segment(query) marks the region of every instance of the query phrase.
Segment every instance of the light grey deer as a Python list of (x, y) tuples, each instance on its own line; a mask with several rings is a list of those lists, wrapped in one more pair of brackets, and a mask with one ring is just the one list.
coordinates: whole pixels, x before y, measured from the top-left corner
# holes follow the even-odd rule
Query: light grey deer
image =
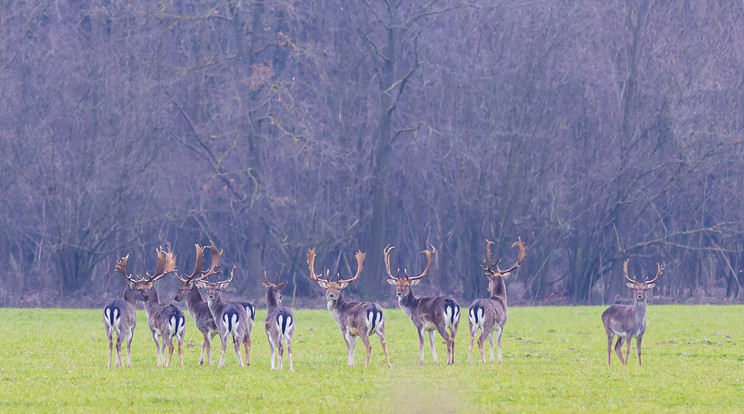
[[(152, 275), (146, 274), (145, 287), (146, 296), (145, 309), (148, 319), (148, 324), (156, 346), (157, 360), (157, 366), (169, 366), (174, 350), (173, 340), (177, 342), (180, 363), (183, 367), (182, 345), (185, 334), (185, 316), (179, 308), (171, 304), (163, 304), (159, 302), (159, 296), (154, 284), (166, 274), (176, 271), (175, 256), (169, 249), (166, 253), (161, 247), (157, 251), (158, 259), (157, 271)], [(166, 346), (169, 354), (167, 361), (165, 357)]]
[(401, 277), (399, 268), (396, 276), (392, 275), (390, 267), (390, 251), (395, 247), (387, 246), (384, 250), (384, 259), (388, 278), (387, 282), (396, 287), (396, 292), (400, 308), (411, 320), (418, 332), (420, 352), (419, 364), (423, 364), (424, 354), (424, 335), (428, 332), (434, 363), (438, 364), (435, 346), (435, 331), (439, 332), (446, 342), (447, 352), (447, 364), (454, 364), (454, 358), (455, 338), (459, 324), (460, 306), (453, 298), (441, 296), (435, 297), (415, 297), (411, 287), (417, 285), (428, 272), (430, 268), (435, 250), (433, 246), (421, 253), (427, 257), (427, 266), (420, 275), (410, 278), (404, 268), (405, 277)]
[(488, 284), (489, 298), (477, 299), (470, 306), (468, 314), (471, 340), (467, 360), (470, 364), (476, 334), (480, 328), (481, 333), (478, 342), (482, 362), (485, 363), (485, 357), (483, 347), (485, 339), (488, 338), (490, 343), (490, 362), (494, 361), (494, 329), (496, 333), (496, 340), (498, 347), (498, 363), (502, 363), (502, 348), (501, 344), (503, 329), (507, 320), (507, 294), (505, 284), (505, 280), (514, 270), (520, 266), (526, 255), (526, 248), (520, 239), (511, 245), (518, 248), (518, 257), (516, 263), (508, 269), (502, 270), (499, 266), (501, 258), (494, 262), (491, 258), (491, 246), (493, 242), (486, 240), (487, 250), (486, 260), (482, 267), (489, 281)]
[(123, 293), (123, 297), (111, 299), (105, 304), (103, 311), (103, 317), (109, 344), (109, 352), (108, 367), (111, 367), (111, 363), (113, 343), (113, 336), (116, 335), (116, 341), (117, 357), (113, 366), (119, 365), (124, 367), (121, 354), (121, 344), (126, 337), (127, 345), (127, 366), (131, 368), (131, 344), (137, 320), (135, 309), (136, 301), (147, 301), (147, 297), (141, 276), (137, 275), (137, 280), (132, 276), (127, 274), (126, 268), (129, 255), (119, 259), (114, 270), (125, 277), (127, 285)]
[(183, 284), (174, 297), (175, 301), (180, 302), (185, 299), (189, 312), (195, 321), (197, 329), (203, 334), (203, 341), (201, 349), (200, 365), (204, 363), (204, 356), (206, 351), (208, 364), (211, 365), (211, 343), (218, 330), (211, 312), (208, 305), (204, 300), (197, 286), (198, 282), (210, 276), (207, 270), (203, 270), (204, 258), (204, 247), (196, 243), (196, 261), (194, 270), (191, 275), (185, 275), (181, 276), (177, 273), (173, 273)]
[[(628, 258), (623, 265), (624, 276), (630, 282), (625, 284), (634, 291), (634, 300), (632, 305), (613, 304), (604, 311), (601, 316), (608, 340), (607, 355), (608, 366), (611, 360), (612, 344), (615, 334), (619, 337), (614, 348), (622, 364), (627, 366), (632, 338), (636, 336), (636, 347), (639, 366), (641, 363), (641, 350), (642, 338), (646, 329), (646, 299), (648, 291), (654, 287), (654, 283), (665, 269), (661, 264), (657, 263), (657, 273), (652, 280), (645, 279), (644, 282), (638, 282), (635, 278), (631, 279), (628, 274)], [(622, 345), (627, 341), (627, 347), (625, 359), (622, 354)]]
[[(234, 272), (237, 266), (233, 266), (228, 279), (224, 281), (210, 282), (203, 279), (197, 282), (197, 286), (207, 290), (208, 305), (217, 327), (221, 339), (222, 351), (218, 367), (224, 366), (226, 348), (228, 338), (232, 337), (235, 351), (238, 359), (239, 367), (245, 367), (240, 351), (240, 344), (244, 345), (247, 365), (250, 365), (251, 332), (253, 321), (243, 305), (237, 302), (223, 302), (221, 296), (221, 290), (227, 287), (234, 277)], [(218, 269), (223, 251), (217, 249), (213, 242), (209, 247), (212, 254), (210, 269), (206, 273), (206, 277), (219, 273)]]
[(309, 249), (307, 253), (307, 262), (309, 267), (311, 279), (315, 280), (326, 292), (327, 308), (339, 325), (343, 335), (347, 350), (347, 363), (349, 367), (354, 367), (354, 353), (357, 337), (361, 338), (366, 350), (366, 356), (365, 367), (368, 367), (371, 353), (371, 347), (369, 336), (376, 333), (379, 338), (387, 363), (387, 367), (391, 367), (385, 341), (385, 327), (383, 313), (380, 306), (372, 302), (347, 302), (343, 299), (342, 290), (359, 277), (362, 271), (365, 254), (359, 251), (354, 256), (357, 262), (357, 272), (351, 279), (338, 279), (334, 282), (328, 279), (330, 273), (327, 269), (325, 278), (314, 272), (315, 250)]
[(292, 311), (289, 307), (282, 305), (282, 295), (281, 290), (286, 286), (286, 282), (279, 282), (279, 276), (278, 274), (276, 282), (270, 282), (267, 277), (265, 270), (264, 275), (266, 282), (260, 282), (260, 285), (266, 290), (267, 312), (265, 324), (265, 331), (269, 340), (271, 355), (271, 370), (275, 370), (275, 347), (278, 351), (278, 369), (282, 370), (283, 349), (283, 345), (286, 345), (290, 367), (290, 371), (294, 373), (292, 355), (292, 341), (295, 328), (295, 320)]

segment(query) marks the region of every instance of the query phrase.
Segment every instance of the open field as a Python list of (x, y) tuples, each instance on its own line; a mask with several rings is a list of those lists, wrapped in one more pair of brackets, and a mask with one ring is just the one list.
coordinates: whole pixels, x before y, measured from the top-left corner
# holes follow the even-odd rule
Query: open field
[[(219, 341), (216, 337), (212, 366), (198, 366), (201, 336), (187, 313), (187, 344), (184, 353), (185, 366), (156, 367), (155, 348), (141, 310), (132, 349), (132, 369), (106, 369), (108, 347), (100, 309), (0, 309), (0, 412), (41, 411), (85, 412), (90, 411), (186, 411), (261, 412), (476, 412), (486, 410), (521, 412), (630, 412), (740, 412), (744, 407), (744, 334), (743, 306), (649, 306), (648, 330), (644, 339), (644, 366), (638, 367), (633, 347), (629, 366), (621, 366), (614, 354), (611, 367), (606, 365), (606, 340), (599, 316), (603, 307), (571, 307), (511, 308), (504, 336), (504, 364), (466, 364), (468, 343), (467, 322), (464, 311), (457, 340), (456, 366), (434, 365), (427, 345), (424, 366), (417, 366), (418, 347), (415, 329), (399, 309), (386, 309), (387, 339), (393, 368), (386, 368), (379, 341), (374, 337), (371, 367), (364, 369), (362, 342), (357, 343), (356, 366), (348, 370), (343, 341), (334, 321), (326, 310), (295, 310), (297, 324), (294, 349), (295, 372), (270, 372), (268, 343), (263, 330), (264, 310), (258, 310), (253, 335), (252, 366), (240, 370), (229, 344), (225, 368), (218, 370)], [(445, 348), (440, 339), (437, 351), (440, 361), (445, 360)]]

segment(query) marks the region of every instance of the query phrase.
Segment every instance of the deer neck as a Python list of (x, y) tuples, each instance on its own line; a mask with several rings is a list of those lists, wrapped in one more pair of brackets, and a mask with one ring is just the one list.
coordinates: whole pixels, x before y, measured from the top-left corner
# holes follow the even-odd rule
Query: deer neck
[(207, 303), (210, 310), (215, 320), (219, 320), (221, 314), (224, 306), (220, 295), (217, 295), (214, 300), (208, 300)]
[(149, 300), (145, 302), (145, 309), (148, 316), (153, 313), (158, 305), (160, 304), (158, 294), (156, 289), (152, 288), (147, 294)]
[(498, 277), (494, 284), (494, 288), (491, 292), (490, 299), (497, 300), (501, 301), (506, 307), (507, 303), (507, 295), (504, 278), (502, 277)]
[(191, 314), (194, 315), (196, 310), (198, 306), (204, 304), (205, 302), (199, 290), (196, 286), (192, 286), (187, 294), (186, 300), (187, 306)]
[(268, 289), (266, 295), (267, 307), (267, 311), (269, 311), (273, 309), (278, 306), (279, 303), (276, 297), (276, 293), (272, 289)]
[(336, 300), (327, 299), (327, 309), (338, 323), (339, 320), (340, 312), (346, 307), (346, 303), (341, 293), (340, 293)]
[(633, 310), (634, 310), (635, 322), (639, 324), (645, 324), (646, 314), (646, 309), (647, 305), (645, 300), (641, 301), (634, 299)]
[(411, 288), (409, 288), (409, 292), (404, 296), (398, 298), (399, 307), (410, 319), (413, 311), (418, 304), (418, 300), (414, 294)]
[(123, 294), (123, 299), (133, 305), (137, 304), (136, 303), (136, 299), (135, 299), (133, 290), (131, 289), (127, 286), (124, 291)]

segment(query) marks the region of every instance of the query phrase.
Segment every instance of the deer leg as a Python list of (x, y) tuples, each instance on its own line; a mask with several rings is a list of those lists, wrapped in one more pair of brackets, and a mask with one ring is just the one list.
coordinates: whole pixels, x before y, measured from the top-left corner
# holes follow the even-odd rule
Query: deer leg
[(184, 337), (183, 336), (179, 336), (181, 337), (178, 337), (178, 349), (180, 365), (183, 366), (182, 346), (183, 341)]
[(639, 366), (641, 365), (641, 351), (642, 335), (639, 335), (637, 338), (636, 346), (637, 350), (637, 354)]
[[(174, 350), (174, 346), (172, 337), (168, 337), (167, 345), (169, 354), (168, 357), (167, 361), (165, 364), (166, 367), (168, 367), (172, 359), (173, 352)], [(164, 351), (165, 349), (165, 344), (164, 346)]]
[[(454, 338), (452, 334), (448, 332), (446, 326), (442, 329), (437, 329), (445, 341), (447, 349), (447, 353), (446, 364), (454, 364)], [(433, 335), (433, 331), (432, 332)]]
[(244, 367), (244, 365), (240, 351), (240, 345), (241, 345), (243, 341), (239, 341), (234, 335), (233, 338), (234, 347), (238, 360), (239, 365), (240, 367)]
[[(124, 366), (122, 359), (121, 352), (123, 337), (121, 337), (121, 333), (117, 334), (116, 348), (117, 354), (116, 356), (115, 367), (117, 364), (123, 368)], [(111, 355), (111, 350), (110, 352), (110, 357)]]
[(614, 337), (614, 333), (608, 331), (607, 334), (608, 343), (607, 348), (607, 361), (608, 365), (611, 365), (611, 358), (612, 344)]
[(270, 347), (271, 361), (271, 370), (275, 370), (275, 345), (270, 335), (267, 331), (267, 335)]
[(278, 369), (282, 371), (283, 365), (283, 356), (284, 350), (282, 342), (282, 341), (281, 337), (277, 345), (278, 351)]
[[(107, 335), (109, 343), (109, 349), (108, 368), (112, 367), (111, 366), (111, 362), (113, 349), (113, 334), (107, 327)], [(115, 366), (118, 361), (119, 360), (115, 361)], [(117, 339), (118, 341), (118, 336)]]
[(623, 341), (623, 337), (618, 335), (618, 339), (615, 345), (614, 349), (620, 360), (622, 365), (625, 365), (625, 361), (624, 361), (621, 348), (622, 348)]
[(476, 332), (477, 334), (478, 325), (471, 322), (470, 323), (470, 334), (471, 338), (468, 355), (467, 363), (469, 364), (471, 363), (471, 359), (473, 347), (475, 340)]
[(455, 320), (451, 328), (451, 339), (450, 337), (451, 345), (451, 364), (455, 364), (455, 346), (456, 342), (455, 340), (459, 325), (459, 316), (458, 314), (458, 319)]
[(252, 344), (250, 336), (250, 334), (246, 334), (244, 342), (245, 354), (246, 365), (250, 365), (250, 353)]
[(435, 343), (435, 338), (436, 332), (432, 330), (427, 332), (428, 333), (430, 345), (432, 353), (432, 356), (435, 364), (438, 364), (438, 359), (436, 354)]
[(360, 337), (365, 347), (366, 353), (366, 357), (365, 368), (367, 368), (369, 364), (371, 353), (371, 347), (368, 335), (364, 332), (360, 332)]
[[(131, 328), (126, 337), (127, 343), (127, 367), (131, 367), (131, 343), (133, 338), (133, 334), (134, 328)], [(123, 363), (120, 358), (120, 361), (122, 364), (123, 367)]]
[(159, 341), (158, 336), (154, 330), (152, 334), (156, 347), (157, 361), (156, 366), (160, 366), (161, 364), (160, 339)]
[(220, 332), (221, 346), (221, 356), (220, 361), (218, 365), (218, 369), (224, 366), (226, 348), (227, 344), (227, 332), (224, 333)]
[(424, 332), (423, 328), (419, 329), (418, 328), (419, 339), (420, 355), (419, 360), (419, 364), (422, 365), (423, 364), (424, 354)]
[(391, 367), (387, 350), (385, 339), (385, 333), (384, 324), (377, 329), (377, 334), (380, 340), (381, 346), (384, 352), (388, 368), (389, 367)]
[(211, 365), (211, 346), (213, 339), (218, 333), (218, 331), (214, 330), (215, 331), (210, 331), (208, 336), (207, 349), (206, 349), (208, 365)]
[[(490, 363), (494, 363), (494, 335), (493, 331), (489, 334), (488, 338), (490, 343)], [(497, 331), (498, 345), (499, 351), (499, 363), (501, 363), (501, 334), (502, 330), (500, 329), (498, 330)]]
[(629, 335), (627, 338), (626, 342), (627, 342), (625, 358), (625, 364), (627, 365), (629, 361), (629, 356), (631, 345), (632, 340), (632, 336)]
[(290, 372), (294, 372), (292, 356), (291, 339), (288, 338), (286, 344), (287, 344), (288, 358), (290, 366)]
[(203, 336), (203, 341), (201, 349), (200, 361), (200, 365), (203, 365), (205, 352), (208, 346), (208, 342), (210, 341), (209, 336), (209, 331), (205, 331), (207, 332), (202, 332)]

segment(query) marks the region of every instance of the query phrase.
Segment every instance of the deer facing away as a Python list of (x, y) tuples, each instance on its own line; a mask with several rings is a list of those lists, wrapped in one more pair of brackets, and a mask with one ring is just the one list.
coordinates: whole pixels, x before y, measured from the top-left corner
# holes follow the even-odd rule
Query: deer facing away
[[(615, 335), (619, 336), (614, 348), (622, 365), (627, 365), (629, 356), (632, 337), (636, 337), (636, 347), (639, 366), (641, 363), (641, 350), (642, 338), (646, 329), (646, 300), (648, 291), (655, 286), (654, 282), (660, 276), (665, 268), (657, 262), (657, 273), (652, 280), (645, 279), (644, 282), (638, 282), (635, 278), (631, 279), (628, 275), (628, 258), (623, 265), (624, 276), (630, 282), (625, 284), (634, 291), (634, 300), (632, 305), (613, 304), (604, 311), (601, 316), (608, 340), (607, 355), (608, 366), (611, 360), (612, 344)], [(627, 341), (627, 349), (624, 359), (622, 353), (622, 345)]]
[(390, 251), (395, 247), (389, 246), (384, 249), (384, 259), (388, 278), (387, 282), (396, 287), (396, 292), (400, 308), (411, 320), (418, 332), (420, 352), (419, 364), (423, 364), (424, 352), (424, 334), (428, 333), (434, 364), (438, 363), (435, 347), (435, 331), (439, 332), (446, 342), (447, 352), (447, 364), (454, 364), (454, 358), (455, 338), (459, 324), (460, 306), (454, 299), (447, 297), (416, 297), (412, 290), (428, 272), (432, 262), (432, 258), (435, 253), (433, 246), (421, 253), (427, 257), (427, 266), (419, 276), (410, 277), (404, 269), (405, 276), (401, 278), (399, 269), (397, 276), (393, 276), (390, 269)]
[(502, 352), (501, 341), (504, 327), (507, 320), (507, 296), (505, 284), (505, 280), (511, 272), (520, 266), (526, 256), (526, 249), (520, 238), (512, 245), (518, 249), (517, 263), (507, 269), (503, 270), (499, 268), (500, 259), (495, 262), (491, 261), (491, 245), (494, 243), (487, 239), (487, 257), (485, 263), (482, 267), (488, 278), (488, 290), (490, 294), (489, 298), (475, 300), (470, 307), (468, 312), (471, 341), (467, 360), (470, 364), (475, 337), (480, 328), (481, 334), (478, 340), (478, 345), (483, 363), (485, 363), (485, 357), (483, 347), (484, 342), (487, 337), (490, 343), (490, 362), (494, 361), (494, 329), (496, 333), (496, 340), (498, 347), (498, 363), (502, 363)]
[(109, 351), (108, 368), (111, 364), (113, 341), (113, 336), (116, 335), (116, 341), (117, 357), (113, 365), (124, 366), (121, 355), (121, 344), (126, 337), (127, 345), (127, 366), (131, 368), (131, 344), (137, 320), (135, 309), (135, 305), (136, 301), (147, 301), (147, 296), (145, 292), (144, 279), (138, 275), (136, 281), (132, 276), (127, 274), (126, 268), (129, 255), (119, 259), (114, 270), (125, 277), (127, 284), (122, 298), (117, 298), (111, 299), (105, 304), (103, 314), (107, 335), (109, 342)]
[(369, 336), (376, 333), (379, 337), (388, 367), (391, 367), (385, 341), (385, 329), (383, 313), (380, 306), (372, 302), (347, 302), (343, 299), (342, 290), (359, 277), (363, 268), (363, 263), (366, 255), (359, 250), (354, 256), (357, 262), (357, 272), (351, 279), (339, 279), (334, 282), (329, 279), (330, 272), (326, 271), (325, 278), (314, 272), (315, 250), (309, 249), (307, 253), (307, 262), (309, 267), (311, 279), (315, 281), (325, 290), (328, 310), (339, 325), (343, 335), (347, 350), (347, 363), (349, 367), (354, 367), (354, 352), (357, 338), (361, 338), (366, 350), (366, 358), (365, 367), (368, 367), (371, 353), (371, 347)]
[(282, 370), (283, 348), (283, 344), (286, 345), (290, 367), (290, 371), (293, 372), (292, 349), (292, 342), (295, 325), (295, 320), (291, 309), (281, 304), (282, 298), (281, 290), (286, 286), (286, 282), (279, 282), (279, 276), (276, 282), (269, 282), (265, 270), (264, 274), (266, 281), (259, 284), (266, 290), (267, 312), (265, 324), (265, 329), (269, 342), (271, 354), (271, 370), (275, 370), (275, 347), (278, 351), (278, 369)]
[[(145, 309), (148, 319), (148, 324), (156, 346), (157, 360), (157, 365), (169, 366), (174, 350), (173, 340), (177, 342), (180, 363), (183, 367), (182, 347), (185, 334), (185, 318), (183, 312), (174, 305), (160, 303), (158, 293), (155, 287), (157, 281), (167, 274), (176, 271), (175, 262), (175, 257), (172, 252), (161, 249), (157, 249), (158, 263), (155, 274), (151, 275), (147, 274), (144, 285), (147, 298), (145, 302)], [(169, 354), (167, 361), (164, 355), (167, 346)]]

